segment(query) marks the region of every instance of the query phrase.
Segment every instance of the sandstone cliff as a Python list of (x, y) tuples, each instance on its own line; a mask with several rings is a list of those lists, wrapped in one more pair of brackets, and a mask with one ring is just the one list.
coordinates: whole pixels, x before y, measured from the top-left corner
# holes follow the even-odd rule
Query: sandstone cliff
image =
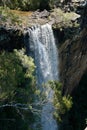
[(80, 34), (80, 35), (75, 37), (71, 40), (68, 40), (61, 46), (59, 54), (60, 58), (60, 78), (63, 84), (64, 88), (63, 87), (63, 92), (67, 94), (67, 93), (71, 93), (74, 88), (75, 87), (77, 86), (80, 80), (83, 75), (87, 70), (87, 31), (85, 28)]

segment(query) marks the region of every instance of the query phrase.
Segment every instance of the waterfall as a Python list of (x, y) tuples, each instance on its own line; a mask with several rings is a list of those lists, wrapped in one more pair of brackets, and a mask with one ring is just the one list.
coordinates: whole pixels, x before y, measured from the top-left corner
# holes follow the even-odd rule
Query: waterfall
[[(33, 53), (33, 56), (35, 60), (36, 69), (37, 83), (40, 87), (42, 83), (45, 83), (50, 80), (58, 80), (58, 58), (57, 49), (55, 43), (55, 41), (51, 25), (47, 24), (40, 26), (39, 25), (28, 29), (29, 38), (28, 41), (28, 47), (31, 52), (31, 56)], [(58, 127), (56, 121), (53, 117), (53, 115), (54, 107), (52, 103), (53, 99), (53, 90), (50, 88), (49, 88), (44, 91), (49, 91), (48, 95), (47, 97), (48, 101), (42, 108), (41, 118), (42, 130), (58, 130)]]

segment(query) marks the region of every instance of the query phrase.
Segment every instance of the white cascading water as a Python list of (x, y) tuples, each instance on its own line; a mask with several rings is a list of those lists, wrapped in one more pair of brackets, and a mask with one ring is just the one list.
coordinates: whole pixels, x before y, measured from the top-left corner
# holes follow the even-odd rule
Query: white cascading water
[[(57, 49), (55, 43), (55, 41), (51, 25), (47, 24), (45, 24), (45, 25), (33, 27), (30, 29), (28, 29), (29, 37), (29, 42), (30, 50), (35, 53), (34, 54), (35, 63), (37, 68), (36, 67), (37, 82), (40, 87), (42, 83), (45, 83), (50, 80), (58, 80), (58, 58)], [(48, 100), (46, 104), (42, 107), (41, 119), (42, 130), (58, 130), (58, 127), (56, 121), (53, 117), (53, 115), (54, 107), (52, 103), (53, 101), (53, 90), (50, 88), (44, 90), (49, 92), (47, 98)]]

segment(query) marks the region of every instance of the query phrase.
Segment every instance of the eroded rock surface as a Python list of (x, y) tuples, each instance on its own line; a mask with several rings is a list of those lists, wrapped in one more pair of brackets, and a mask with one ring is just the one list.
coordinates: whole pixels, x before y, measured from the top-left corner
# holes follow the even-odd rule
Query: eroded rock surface
[(73, 38), (73, 40), (68, 40), (61, 46), (59, 54), (60, 58), (60, 78), (62, 82), (64, 87), (63, 90), (63, 91), (65, 94), (70, 93), (73, 91), (74, 87), (76, 87), (80, 81), (80, 80), (83, 75), (87, 70), (87, 31), (85, 28), (80, 34), (80, 35)]

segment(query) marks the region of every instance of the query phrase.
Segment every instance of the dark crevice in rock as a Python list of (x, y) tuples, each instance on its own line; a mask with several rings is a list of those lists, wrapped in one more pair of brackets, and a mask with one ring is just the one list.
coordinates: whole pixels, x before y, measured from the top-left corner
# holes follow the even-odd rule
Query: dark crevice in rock
[(1, 28), (0, 29), (0, 51), (4, 50), (8, 51), (12, 51), (14, 49), (19, 49), (23, 47), (24, 47), (24, 43), (23, 34), (21, 31), (22, 30), (16, 30), (18, 29), (15, 30), (11, 28), (12, 29), (8, 29), (3, 27)]

